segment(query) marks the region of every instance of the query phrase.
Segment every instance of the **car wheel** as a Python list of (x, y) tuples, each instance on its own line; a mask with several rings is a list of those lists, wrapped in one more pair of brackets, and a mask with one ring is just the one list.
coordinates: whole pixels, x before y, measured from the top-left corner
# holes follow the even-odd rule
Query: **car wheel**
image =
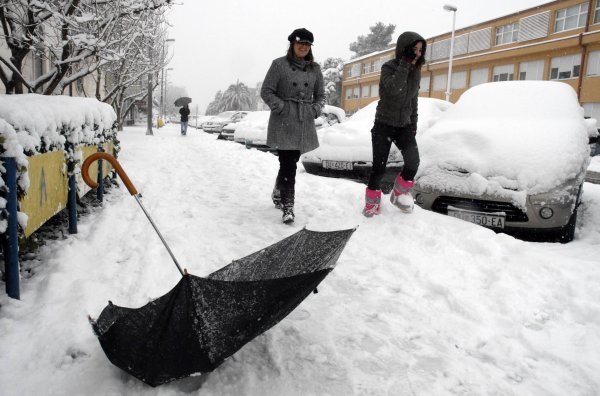
[(561, 229), (558, 236), (557, 241), (561, 243), (569, 243), (574, 239), (577, 220), (578, 209), (575, 209), (570, 218), (568, 223)]
[(576, 203), (575, 208), (572, 214), (569, 219), (568, 223), (562, 228), (557, 237), (557, 241), (561, 243), (569, 243), (574, 239), (575, 233), (578, 217), (578, 213), (579, 205), (581, 204), (582, 186), (580, 186), (579, 189)]

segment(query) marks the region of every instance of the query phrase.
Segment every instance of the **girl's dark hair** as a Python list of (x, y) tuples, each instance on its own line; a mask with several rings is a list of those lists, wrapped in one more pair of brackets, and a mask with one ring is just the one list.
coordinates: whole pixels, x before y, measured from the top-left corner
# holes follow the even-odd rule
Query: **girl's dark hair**
[[(420, 69), (423, 65), (425, 62), (425, 56), (427, 45), (426, 47), (426, 42), (422, 41), (421, 40), (422, 46), (423, 44), (422, 51), (421, 56), (420, 56), (415, 65), (416, 67)], [(411, 47), (412, 48), (420, 41), (416, 41)]]
[[(293, 60), (294, 58), (294, 50), (293, 52), (294, 41), (291, 41), (289, 47), (287, 51), (286, 58), (290, 64)], [(313, 67), (314, 61), (313, 53), (312, 52), (312, 45), (311, 48), (308, 53), (304, 58), (304, 60), (308, 62), (308, 67)]]

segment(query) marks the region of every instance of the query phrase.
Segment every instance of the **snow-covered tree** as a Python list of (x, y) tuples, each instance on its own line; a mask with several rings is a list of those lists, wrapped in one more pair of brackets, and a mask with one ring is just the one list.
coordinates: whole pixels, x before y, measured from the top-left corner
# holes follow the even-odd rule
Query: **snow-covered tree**
[(362, 35), (358, 36), (356, 41), (351, 43), (349, 46), (350, 51), (354, 52), (356, 57), (383, 50), (387, 48), (392, 40), (392, 36), (396, 26), (392, 24), (386, 25), (382, 22), (378, 22), (369, 28), (371, 32), (367, 36)]
[[(136, 46), (151, 46), (156, 48), (161, 30), (155, 25), (156, 19), (148, 17), (149, 14), (165, 13), (172, 0), (26, 0), (0, 0), (0, 38), (8, 49), (9, 55), (0, 54), (0, 79), (4, 85), (7, 93), (35, 92), (45, 94), (59, 94), (70, 84), (85, 76), (95, 73), (105, 65), (119, 61), (131, 55), (126, 49), (140, 50)], [(23, 72), (24, 60), (31, 54), (49, 61), (50, 69), (34, 79), (28, 79)]]
[(324, 80), (326, 99), (327, 97), (327, 104), (335, 106), (340, 106), (340, 97), (342, 85), (342, 80), (344, 61), (340, 58), (330, 57), (325, 60), (322, 67)]

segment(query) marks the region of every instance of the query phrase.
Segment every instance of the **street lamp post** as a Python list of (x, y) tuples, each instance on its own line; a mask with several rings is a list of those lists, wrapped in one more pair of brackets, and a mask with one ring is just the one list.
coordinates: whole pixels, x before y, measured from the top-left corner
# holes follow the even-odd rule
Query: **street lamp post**
[[(165, 86), (164, 82), (165, 72), (164, 65), (161, 70), (161, 86), (160, 107), (159, 111), (160, 113), (160, 117), (164, 117), (165, 111), (165, 103), (166, 97)], [(162, 51), (162, 57), (161, 62), (165, 62), (165, 48), (168, 42), (173, 42), (176, 40), (174, 39), (167, 39), (163, 42)], [(163, 92), (165, 92), (164, 96)]]
[[(152, 73), (153, 72), (149, 71), (147, 77), (147, 128), (146, 135), (153, 135), (152, 124)], [(152, 47), (153, 46), (149, 45), (148, 50), (148, 59), (151, 60), (152, 58)]]
[(450, 101), (451, 88), (452, 72), (452, 67), (454, 47), (455, 31), (455, 23), (457, 7), (447, 4), (443, 6), (444, 11), (445, 10), (453, 13), (452, 29), (451, 36), (450, 46), (449, 61), (447, 83), (447, 88), (445, 93), (446, 97), (446, 101)]
[(167, 95), (168, 83), (168, 71), (170, 70), (174, 70), (174, 68), (166, 68), (168, 69), (164, 69), (164, 103), (163, 114), (167, 113), (166, 112), (166, 106), (167, 108), (166, 102), (168, 99)]

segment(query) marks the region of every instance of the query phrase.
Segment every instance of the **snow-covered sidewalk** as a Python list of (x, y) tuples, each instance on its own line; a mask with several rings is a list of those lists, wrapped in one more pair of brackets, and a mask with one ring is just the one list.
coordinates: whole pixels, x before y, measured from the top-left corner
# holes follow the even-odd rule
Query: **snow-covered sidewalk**
[(455, 219), (416, 208), (412, 215), (403, 214), (385, 201), (382, 215), (368, 220), (360, 214), (365, 186), (350, 181), (317, 177), (298, 170), (295, 225), (283, 225), (269, 198), (277, 170), (277, 157), (191, 129), (181, 138), (177, 125), (169, 125), (146, 137), (144, 127), (128, 127), (119, 137), (123, 145), (119, 160), (143, 198), (143, 202), (182, 265), (195, 275), (205, 275), (236, 259), (273, 243), (303, 228), (329, 230), (359, 226), (340, 258), (337, 267), (309, 297), (281, 323), (250, 343), (212, 373), (152, 388), (116, 368), (106, 358), (87, 321), (87, 313), (97, 317), (109, 298), (117, 305), (136, 307), (167, 292), (178, 282), (179, 273), (140, 208), (125, 188), (113, 189), (105, 197), (105, 204), (80, 220), (78, 234), (50, 242), (40, 248), (34, 275), (21, 283), (21, 301), (0, 295), (0, 395), (176, 395), (180, 394), (227, 395), (444, 395), (456, 394), (583, 395), (600, 394), (600, 270), (600, 185), (584, 184), (583, 217), (574, 242), (567, 245), (525, 242)]

